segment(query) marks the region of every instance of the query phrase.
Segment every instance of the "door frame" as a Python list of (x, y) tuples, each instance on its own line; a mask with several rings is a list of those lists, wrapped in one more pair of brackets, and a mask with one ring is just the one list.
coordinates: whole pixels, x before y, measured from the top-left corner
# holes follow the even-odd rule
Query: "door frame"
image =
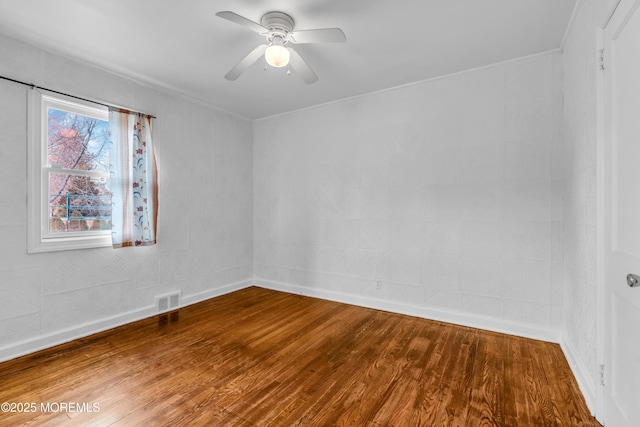
[[(605, 129), (605, 76), (604, 69), (600, 68), (597, 72), (596, 85), (596, 182), (597, 187), (596, 192), (596, 267), (597, 299), (596, 303), (597, 313), (596, 350), (597, 364), (601, 370), (601, 375), (604, 375), (605, 364), (606, 334), (606, 315), (605, 302), (607, 290), (605, 276), (605, 205), (604, 201), (606, 192), (605, 177), (605, 158), (604, 154), (606, 141)], [(601, 424), (605, 425), (605, 388), (603, 382), (603, 377), (596, 384), (596, 404), (594, 416)], [(597, 28), (597, 47), (599, 56), (604, 54), (604, 31), (619, 3), (618, 0), (601, 27)], [(601, 64), (596, 65), (599, 67), (603, 66), (604, 58)]]
[(605, 115), (609, 113), (611, 108), (606, 79), (607, 56), (605, 36), (605, 30), (620, 5), (624, 0), (611, 0), (601, 25), (597, 30), (597, 48), (602, 62), (598, 64), (599, 69), (596, 80), (596, 172), (597, 176), (596, 203), (596, 243), (597, 307), (596, 355), (601, 377), (597, 380), (595, 418), (605, 426), (607, 416), (605, 408), (606, 392), (607, 372), (611, 372), (609, 357), (608, 337), (611, 336), (606, 327), (609, 323), (607, 317), (606, 303), (609, 299), (606, 276), (606, 257), (607, 249), (605, 245), (605, 216), (607, 189), (605, 174), (606, 164), (605, 149), (611, 129), (607, 128), (607, 120)]
[[(605, 336), (606, 312), (604, 303), (606, 295), (605, 264), (605, 205), (604, 201), (606, 190), (604, 173), (605, 169), (605, 131), (604, 127), (605, 117), (605, 76), (604, 69), (600, 68), (597, 72), (596, 85), (596, 204), (596, 273), (597, 299), (596, 303), (597, 315), (596, 323), (597, 327), (596, 334), (596, 354), (598, 366), (602, 369), (605, 365)], [(605, 387), (599, 380), (596, 384), (596, 404), (594, 416), (601, 424), (605, 425)], [(603, 55), (604, 49), (604, 31), (619, 3), (617, 0), (614, 6), (602, 24), (597, 30), (597, 47), (599, 55)], [(604, 66), (604, 58), (600, 56), (602, 63), (597, 64), (598, 67)]]

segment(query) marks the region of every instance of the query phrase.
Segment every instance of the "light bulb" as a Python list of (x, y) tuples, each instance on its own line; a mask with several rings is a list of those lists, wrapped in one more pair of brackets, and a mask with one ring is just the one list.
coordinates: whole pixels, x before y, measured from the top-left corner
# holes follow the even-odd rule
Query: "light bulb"
[(273, 67), (280, 68), (288, 65), (290, 57), (290, 51), (285, 47), (283, 45), (282, 39), (278, 37), (274, 37), (272, 44), (265, 49), (265, 59), (268, 64)]

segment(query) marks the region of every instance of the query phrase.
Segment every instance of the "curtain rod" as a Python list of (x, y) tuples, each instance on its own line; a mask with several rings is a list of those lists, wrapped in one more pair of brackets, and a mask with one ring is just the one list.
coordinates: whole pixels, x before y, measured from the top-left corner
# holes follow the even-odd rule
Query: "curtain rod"
[(6, 80), (15, 83), (31, 87), (33, 89), (40, 89), (49, 92), (57, 94), (62, 95), (76, 99), (89, 102), (100, 105), (110, 108), (114, 108), (126, 111), (127, 112), (145, 114), (149, 116), (154, 119), (156, 119), (156, 116), (142, 112), (129, 109), (114, 105), (107, 104), (97, 101), (77, 96), (54, 90), (44, 87), (7, 77), (0, 75), (0, 79)]

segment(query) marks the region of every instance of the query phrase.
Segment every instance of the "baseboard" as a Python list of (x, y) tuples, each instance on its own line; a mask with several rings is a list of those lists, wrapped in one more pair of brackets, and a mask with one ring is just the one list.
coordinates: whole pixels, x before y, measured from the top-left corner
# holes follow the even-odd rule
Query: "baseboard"
[(197, 303), (233, 292), (253, 286), (253, 280), (246, 280), (237, 282), (213, 289), (204, 291), (199, 293), (190, 295), (183, 297), (181, 303), (180, 307), (183, 307)]
[(71, 341), (129, 323), (137, 321), (157, 314), (155, 307), (152, 305), (117, 315), (101, 319), (66, 329), (57, 331), (19, 342), (0, 349), (0, 362), (5, 361)]
[(256, 278), (253, 282), (255, 286), (290, 293), (304, 295), (327, 300), (402, 314), (450, 323), (465, 326), (555, 343), (559, 343), (560, 332), (514, 322), (510, 322), (477, 315), (443, 311), (421, 306), (400, 303), (326, 290), (306, 287), (285, 283)]
[[(100, 319), (70, 328), (54, 332), (9, 345), (0, 349), (0, 362), (10, 360), (28, 354), (48, 348), (120, 326), (147, 318), (158, 314), (156, 307), (152, 305), (110, 317)], [(195, 294), (183, 297), (179, 308), (180, 308), (251, 286), (253, 282), (249, 280), (245, 280)]]
[(589, 371), (585, 365), (581, 362), (579, 357), (577, 357), (578, 353), (572, 343), (564, 333), (561, 336), (560, 344), (561, 348), (578, 384), (578, 386), (585, 399), (587, 406), (594, 417), (596, 416), (597, 400), (597, 387), (590, 376)]

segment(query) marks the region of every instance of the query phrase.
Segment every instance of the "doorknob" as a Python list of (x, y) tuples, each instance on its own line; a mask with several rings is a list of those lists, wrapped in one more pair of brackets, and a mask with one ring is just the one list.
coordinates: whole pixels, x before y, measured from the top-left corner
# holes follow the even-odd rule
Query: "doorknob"
[(627, 283), (629, 287), (640, 287), (640, 282), (639, 284), (640, 278), (640, 276), (633, 274), (628, 274), (627, 277)]

